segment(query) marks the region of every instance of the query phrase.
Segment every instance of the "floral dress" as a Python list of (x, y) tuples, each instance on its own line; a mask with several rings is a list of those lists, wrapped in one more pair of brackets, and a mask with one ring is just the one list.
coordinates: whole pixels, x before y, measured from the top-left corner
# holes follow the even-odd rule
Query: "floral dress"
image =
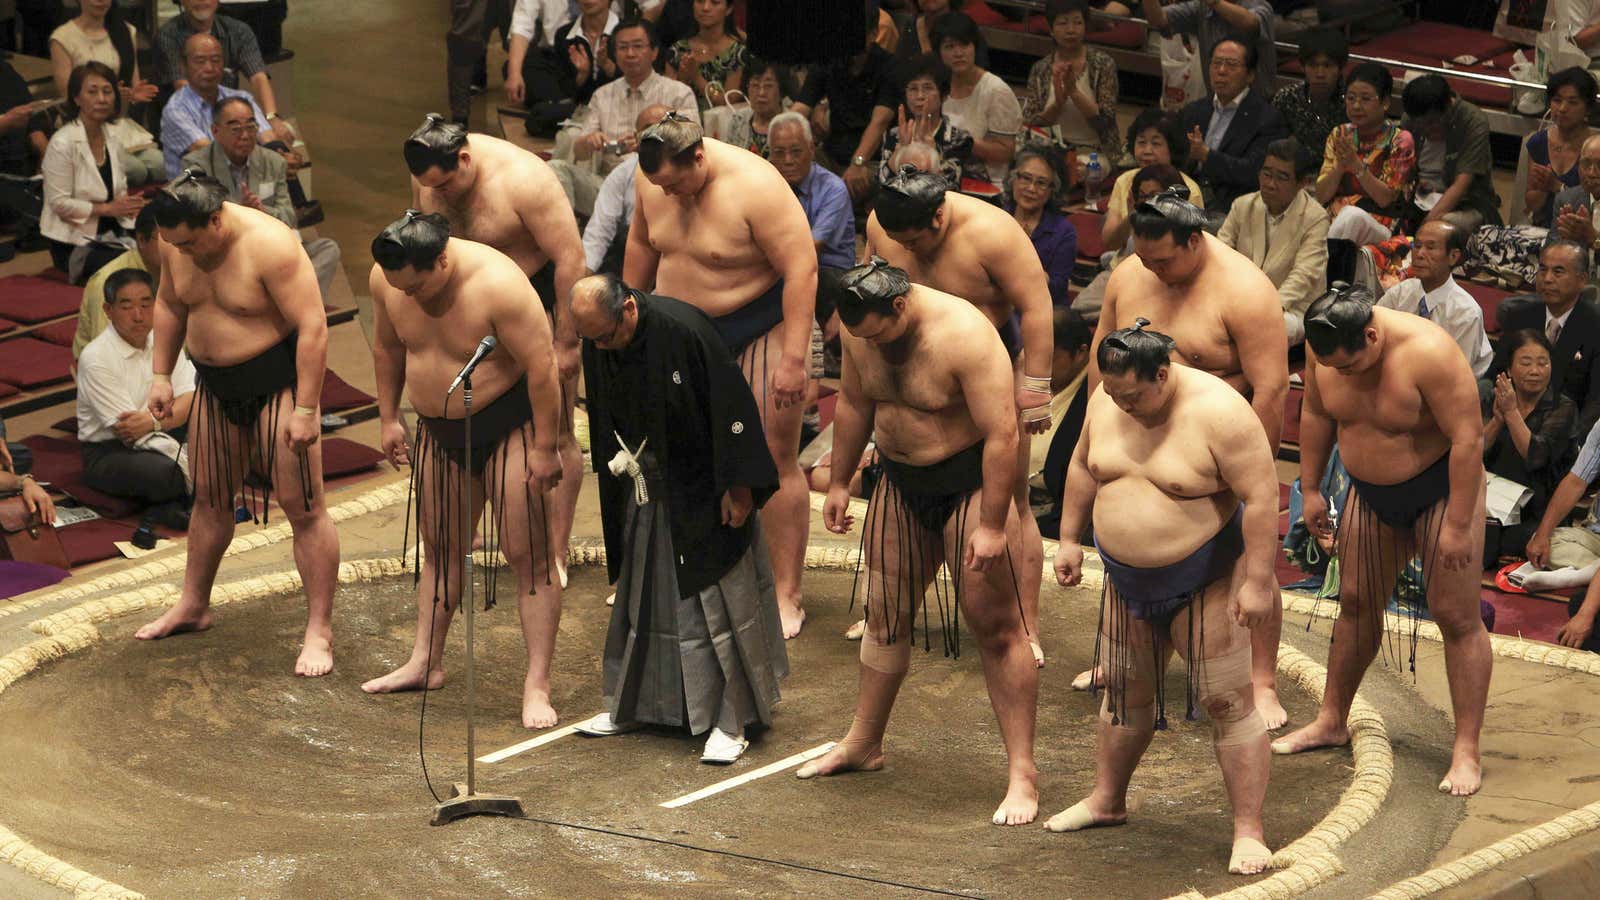
[[(744, 69), (748, 61), (746, 45), (736, 38), (724, 51), (699, 66), (699, 74), (708, 83), (724, 83), (730, 75)], [(675, 72), (679, 65), (679, 60), (692, 52), (690, 40), (685, 39), (675, 42), (670, 48), (666, 65), (670, 71)], [(701, 111), (706, 110), (710, 104), (703, 92), (697, 92), (697, 100)]]
[(1353, 125), (1346, 123), (1336, 127), (1328, 138), (1319, 180), (1337, 168), (1337, 157), (1334, 151), (1335, 142), (1356, 135), (1357, 152), (1377, 178), (1399, 194), (1389, 207), (1380, 207), (1361, 188), (1353, 174), (1343, 173), (1335, 196), (1327, 206), (1330, 216), (1335, 216), (1347, 206), (1355, 205), (1369, 213), (1382, 225), (1391, 228), (1408, 200), (1408, 196), (1416, 171), (1415, 145), (1411, 134), (1394, 123), (1385, 123), (1384, 128), (1371, 140), (1361, 140)]

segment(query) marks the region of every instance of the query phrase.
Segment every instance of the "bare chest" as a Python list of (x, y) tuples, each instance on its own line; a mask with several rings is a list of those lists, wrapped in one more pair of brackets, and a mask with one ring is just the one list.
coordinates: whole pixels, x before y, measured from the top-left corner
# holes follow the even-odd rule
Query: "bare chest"
[(1013, 304), (994, 281), (979, 254), (964, 246), (947, 246), (952, 242), (948, 241), (942, 251), (931, 257), (920, 257), (895, 245), (896, 251), (893, 255), (883, 254), (888, 261), (905, 270), (913, 283), (922, 284), (963, 299), (984, 310), (992, 321), (999, 321), (1010, 315)]
[(436, 195), (424, 198), (424, 203), (432, 208), (425, 211), (441, 213), (449, 220), (453, 235), (490, 246), (515, 258), (517, 251), (536, 247), (532, 237), (508, 199), (497, 195), (498, 189), (489, 184), (464, 198), (445, 200)]
[(1222, 298), (1192, 291), (1183, 296), (1174, 296), (1163, 287), (1152, 288), (1142, 287), (1117, 297), (1117, 328), (1133, 327), (1139, 318), (1149, 320), (1150, 328), (1170, 336), (1176, 344), (1175, 357), (1192, 367), (1220, 375), (1230, 374), (1240, 370), (1237, 348), (1220, 313)]
[(229, 258), (217, 268), (209, 271), (187, 261), (177, 265), (169, 265), (174, 294), (193, 313), (215, 312), (238, 318), (256, 317), (276, 312), (276, 308), (254, 269), (242, 261), (243, 254), (230, 254)]
[(927, 412), (937, 412), (955, 406), (960, 399), (960, 390), (956, 379), (924, 354), (913, 354), (899, 361), (891, 362), (881, 357), (866, 360), (860, 368), (862, 388), (867, 397), (877, 403), (910, 408)]
[(707, 190), (706, 195), (684, 202), (659, 194), (647, 196), (644, 202), (651, 246), (664, 258), (676, 256), (689, 258), (709, 268), (741, 268), (765, 257), (755, 241), (752, 229), (736, 202), (722, 190)]
[(1170, 425), (1157, 429), (1147, 429), (1130, 423), (1124, 418), (1118, 417), (1113, 421), (1103, 421), (1092, 427), (1090, 449), (1086, 462), (1091, 473), (1098, 483), (1105, 485), (1124, 479), (1136, 479), (1147, 481), (1165, 493), (1179, 498), (1202, 497), (1215, 493), (1220, 480), (1213, 457), (1203, 442), (1195, 442), (1195, 428), (1177, 430)]
[(465, 361), (472, 355), (479, 340), (491, 331), (489, 316), (474, 312), (470, 304), (455, 303), (441, 313), (424, 309), (402, 294), (397, 300), (393, 295), (385, 300), (385, 309), (396, 334), (412, 356), (434, 356)]
[(1359, 377), (1349, 377), (1323, 370), (1317, 373), (1317, 386), (1322, 404), (1328, 415), (1342, 426), (1366, 426), (1380, 431), (1397, 434), (1415, 432), (1420, 426), (1431, 425), (1435, 420), (1415, 383), (1399, 371)]

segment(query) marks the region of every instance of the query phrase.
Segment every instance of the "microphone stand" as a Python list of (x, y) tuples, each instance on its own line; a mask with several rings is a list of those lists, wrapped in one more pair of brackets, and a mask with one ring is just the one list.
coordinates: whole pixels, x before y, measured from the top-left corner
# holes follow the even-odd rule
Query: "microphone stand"
[(475, 517), (471, 516), (473, 479), (470, 470), (472, 447), (471, 413), (472, 397), (471, 373), (467, 372), (461, 377), (465, 440), (464, 459), (467, 469), (463, 478), (463, 504), (461, 546), (463, 553), (463, 585), (461, 593), (466, 626), (467, 749), (467, 782), (453, 785), (451, 798), (436, 805), (430, 824), (437, 827), (473, 815), (495, 815), (523, 818), (525, 814), (519, 799), (509, 796), (476, 793), (475, 752), (475, 650), (473, 560), (472, 542)]

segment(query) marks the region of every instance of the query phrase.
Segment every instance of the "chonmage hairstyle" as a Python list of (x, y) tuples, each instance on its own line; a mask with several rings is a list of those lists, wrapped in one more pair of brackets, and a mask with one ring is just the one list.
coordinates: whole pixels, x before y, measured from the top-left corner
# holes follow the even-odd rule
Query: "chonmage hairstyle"
[(700, 125), (686, 115), (674, 109), (667, 112), (661, 120), (643, 131), (638, 138), (638, 159), (640, 168), (649, 176), (659, 171), (664, 163), (670, 159), (675, 167), (693, 163), (695, 153), (703, 147), (703, 131)]
[(207, 226), (211, 218), (219, 212), (228, 196), (227, 190), (216, 180), (199, 169), (191, 167), (161, 188), (152, 198), (149, 208), (153, 208), (156, 221), (160, 228), (176, 228), (180, 226), (199, 228)]
[(936, 213), (944, 204), (948, 183), (942, 173), (924, 172), (906, 164), (883, 185), (876, 201), (875, 211), (881, 227), (890, 232), (916, 231), (931, 227)]
[(374, 259), (385, 271), (397, 271), (408, 266), (420, 271), (432, 270), (450, 238), (450, 226), (445, 217), (437, 213), (423, 214), (414, 209), (408, 209), (402, 217), (389, 225), (373, 240), (370, 250)]
[(1204, 211), (1189, 202), (1189, 192), (1186, 185), (1174, 185), (1164, 189), (1153, 198), (1139, 203), (1134, 207), (1131, 218), (1131, 226), (1135, 236), (1147, 240), (1154, 240), (1170, 234), (1175, 244), (1186, 245), (1195, 236), (1203, 232), (1206, 222)]
[(1306, 341), (1319, 356), (1326, 356), (1339, 351), (1354, 353), (1364, 349), (1367, 344), (1365, 332), (1373, 317), (1374, 299), (1371, 291), (1362, 287), (1353, 287), (1344, 281), (1335, 281), (1326, 292), (1308, 307), (1304, 318)]
[(856, 326), (870, 313), (894, 315), (893, 300), (909, 293), (910, 283), (906, 272), (889, 264), (881, 257), (873, 256), (869, 261), (845, 270), (831, 286), (835, 292), (836, 308), (842, 322), (848, 326)]
[(1106, 336), (1097, 348), (1096, 361), (1101, 373), (1119, 376), (1132, 372), (1139, 381), (1155, 381), (1159, 371), (1171, 365), (1171, 355), (1176, 342), (1165, 334), (1147, 329), (1150, 321), (1140, 316), (1133, 327), (1116, 330)]
[(450, 122), (438, 113), (428, 113), (421, 126), (408, 137), (403, 146), (403, 155), (409, 171), (414, 175), (420, 175), (436, 166), (443, 172), (452, 172), (458, 168), (460, 151), (467, 146), (467, 130), (460, 125)]

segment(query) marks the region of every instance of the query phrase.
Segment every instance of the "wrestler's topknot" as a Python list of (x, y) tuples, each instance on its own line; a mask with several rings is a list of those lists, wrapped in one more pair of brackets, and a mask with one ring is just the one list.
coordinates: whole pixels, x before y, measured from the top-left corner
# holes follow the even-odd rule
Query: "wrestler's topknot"
[(882, 186), (875, 204), (875, 212), (880, 226), (890, 232), (918, 231), (931, 227), (935, 216), (944, 203), (948, 184), (944, 175), (922, 171), (913, 166), (905, 165)]
[(450, 237), (450, 226), (445, 217), (437, 213), (424, 214), (415, 209), (407, 209), (401, 218), (387, 226), (373, 241), (371, 247), (372, 256), (382, 269), (396, 271), (409, 266), (417, 270), (432, 270)]
[(158, 227), (170, 229), (185, 226), (192, 228), (204, 228), (213, 216), (219, 212), (228, 195), (227, 189), (200, 169), (191, 167), (186, 169), (176, 178), (164, 185), (152, 198), (150, 202)]
[(1312, 302), (1305, 314), (1306, 339), (1312, 350), (1321, 357), (1338, 351), (1357, 352), (1366, 346), (1365, 330), (1373, 318), (1374, 298), (1370, 289), (1335, 280), (1324, 294)]
[(448, 121), (438, 113), (427, 113), (423, 122), (406, 140), (403, 146), (403, 155), (409, 171), (414, 175), (420, 175), (435, 167), (444, 172), (454, 171), (459, 165), (459, 153), (467, 144), (468, 132), (463, 126)]
[(875, 255), (866, 262), (846, 270), (835, 280), (829, 279), (825, 287), (833, 290), (840, 319), (847, 327), (859, 324), (869, 312), (884, 315), (894, 315), (894, 300), (907, 294), (911, 287), (906, 271), (893, 266), (881, 257)]
[(1173, 339), (1161, 332), (1150, 329), (1151, 321), (1139, 316), (1133, 326), (1114, 331), (1101, 341), (1096, 353), (1096, 361), (1103, 374), (1122, 375), (1132, 371), (1136, 378), (1143, 381), (1155, 381), (1158, 371), (1170, 364), (1170, 357), (1175, 345)]

